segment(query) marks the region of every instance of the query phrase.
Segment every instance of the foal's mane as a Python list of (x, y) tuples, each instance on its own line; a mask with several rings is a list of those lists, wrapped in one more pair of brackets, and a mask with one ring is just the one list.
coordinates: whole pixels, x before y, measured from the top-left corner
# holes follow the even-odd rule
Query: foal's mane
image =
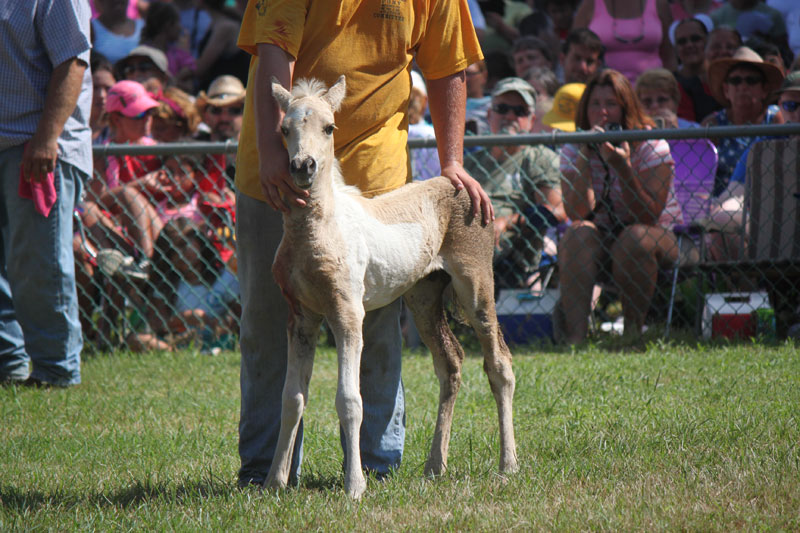
[(297, 81), (297, 82), (293, 87), (291, 93), (293, 99), (297, 99), (307, 97), (314, 97), (321, 98), (328, 88), (322, 81), (314, 78), (305, 78)]

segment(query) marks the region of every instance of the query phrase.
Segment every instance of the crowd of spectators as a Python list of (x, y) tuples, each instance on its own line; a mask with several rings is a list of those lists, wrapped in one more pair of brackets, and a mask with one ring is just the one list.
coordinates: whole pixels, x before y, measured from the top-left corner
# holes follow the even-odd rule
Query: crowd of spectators
[[(541, 1), (476, 1), (470, 6), (482, 15), (474, 18), (488, 36), (485, 64), (470, 66), (467, 133), (533, 133), (558, 129), (566, 131), (655, 128), (692, 128), (717, 125), (781, 124), (788, 118), (776, 104), (782, 79), (794, 69), (800, 26), (800, 5), (787, 1), (729, 0), (644, 0), (635, 3), (612, 0)], [(651, 301), (657, 267), (666, 267), (678, 260), (675, 237), (670, 228), (682, 223), (674, 189), (674, 165), (667, 142), (554, 146), (560, 154), (563, 201), (569, 219), (548, 221), (566, 228), (558, 255), (562, 274), (561, 289), (567, 341), (578, 342), (586, 333), (586, 317), (597, 299), (597, 280), (613, 281), (619, 292), (627, 331), (640, 332)], [(737, 165), (741, 170), (749, 147), (759, 138), (744, 136), (715, 138), (719, 159), (714, 182), (711, 218), (729, 217), (728, 230), (741, 228), (744, 178), (731, 179)], [(496, 131), (487, 119), (492, 112), (494, 88), (506, 84), (514, 77), (526, 80), (535, 90), (533, 107), (518, 106), (523, 115), (535, 117), (526, 131)], [(532, 245), (541, 254), (542, 244), (529, 238), (497, 243), (496, 278), (500, 287), (521, 287), (531, 278), (525, 268), (537, 268), (538, 255), (529, 256), (507, 276), (508, 249), (519, 255)], [(533, 203), (535, 196), (527, 194), (546, 170), (546, 165), (534, 168), (518, 165), (484, 186), (506, 202), (515, 195), (497, 190), (516, 181), (516, 193)], [(487, 163), (485, 153), (505, 150), (497, 147), (472, 154), (472, 173), (482, 176), (506, 165), (517, 148), (510, 147)], [(723, 233), (708, 237), (711, 259), (735, 260), (742, 255)], [(526, 224), (524, 207), (517, 207), (515, 222)], [(614, 223), (601, 212), (618, 213)], [(547, 226), (536, 231), (540, 238)]]
[[(486, 58), (466, 68), (467, 103), (465, 134), (519, 134), (563, 130), (606, 130), (614, 123), (626, 128), (681, 128), (705, 125), (780, 123), (785, 119), (772, 98), (800, 52), (800, 5), (780, 0), (640, 0), (468, 0), (468, 6)], [(640, 332), (652, 289), (652, 265), (668, 263), (675, 258), (663, 249), (672, 242), (669, 228), (680, 220), (672, 189), (673, 163), (665, 141), (597, 146), (501, 146), (467, 151), (466, 166), (492, 196), (496, 211), (498, 285), (502, 287), (526, 287), (557, 227), (568, 229), (564, 242), (583, 243), (557, 252), (567, 270), (574, 261), (585, 267), (577, 252), (589, 253), (585, 232), (603, 246), (608, 260), (597, 253), (581, 287), (561, 287), (586, 300), (595, 277), (615, 279), (625, 295), (644, 294), (622, 300), (631, 327)], [(91, 120), (93, 143), (143, 145), (168, 142), (236, 142), (241, 128), (249, 56), (236, 45), (244, 1), (223, 0), (94, 0), (92, 71), (94, 90)], [(214, 243), (222, 265), (236, 272), (231, 244), (218, 236), (234, 221), (233, 161), (224, 155), (181, 157), (106, 155), (95, 157), (95, 172), (78, 212), (87, 233), (73, 245), (84, 276), (85, 294), (93, 294), (87, 282), (96, 270), (107, 276), (154, 281), (163, 229), (185, 220)], [(722, 200), (734, 170), (754, 138), (715, 138), (720, 157), (714, 193)], [(409, 119), (409, 137), (433, 137), (424, 79), (414, 70)], [(435, 148), (412, 151), (412, 178), (426, 179), (439, 173)], [(188, 308), (173, 304), (143, 311), (144, 323), (171, 324), (163, 309), (171, 308), (180, 316), (198, 316)], [(629, 217), (618, 227), (602, 217), (586, 220), (603, 201)], [(151, 328), (130, 343), (144, 347), (164, 347), (170, 344)], [(641, 276), (632, 275), (617, 249), (649, 266)], [(582, 326), (569, 334), (575, 342), (585, 333)], [(159, 289), (168, 301), (181, 291)], [(214, 330), (219, 324), (200, 321), (203, 328)], [(90, 333), (97, 325), (83, 324)]]
[[(133, 349), (169, 349), (193, 340), (212, 346), (236, 322), (238, 293), (232, 238), (235, 208), (232, 186), (235, 167), (233, 157), (225, 154), (179, 154), (163, 156), (129, 153), (96, 155), (93, 174), (75, 211), (80, 224), (72, 246), (76, 256), (78, 290), (84, 336), (102, 345), (113, 341), (113, 325), (124, 304), (133, 305), (141, 319), (124, 340)], [(243, 5), (221, 1), (94, 0), (91, 35), (92, 43), (91, 68), (94, 91), (90, 121), (93, 145), (151, 146), (162, 143), (237, 142), (241, 128), (249, 55), (238, 48), (237, 39)]]

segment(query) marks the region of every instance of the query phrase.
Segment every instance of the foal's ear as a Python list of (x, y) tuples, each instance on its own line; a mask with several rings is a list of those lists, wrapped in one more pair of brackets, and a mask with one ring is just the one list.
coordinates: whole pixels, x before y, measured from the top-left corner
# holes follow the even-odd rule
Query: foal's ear
[(334, 112), (338, 111), (346, 93), (346, 87), (345, 76), (341, 75), (337, 81), (327, 92), (322, 98), (327, 102), (328, 102)]
[(288, 109), (289, 103), (291, 99), (291, 93), (282, 86), (277, 78), (273, 76), (271, 80), (271, 85), (272, 93), (274, 97), (277, 101), (282, 111), (286, 111)]

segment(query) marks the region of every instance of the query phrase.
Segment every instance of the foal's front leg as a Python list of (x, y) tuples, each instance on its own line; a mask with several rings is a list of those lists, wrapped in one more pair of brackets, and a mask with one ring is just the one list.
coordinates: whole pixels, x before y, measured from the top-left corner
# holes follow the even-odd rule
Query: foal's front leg
[(345, 439), (346, 455), (344, 489), (354, 499), (360, 498), (366, 488), (366, 482), (361, 468), (360, 445), (360, 429), (363, 417), (363, 407), (360, 391), (360, 363), (363, 346), (363, 322), (365, 313), (362, 302), (348, 302), (341, 306), (330, 316), (326, 317), (336, 340), (338, 359), (338, 381), (336, 399), (336, 408)]
[(304, 309), (298, 314), (290, 313), (288, 328), (288, 349), (287, 372), (282, 395), (281, 425), (277, 445), (268, 475), (264, 485), (271, 488), (284, 488), (288, 482), (292, 451), (303, 412), (308, 399), (308, 388), (313, 366), (316, 343), (322, 317)]

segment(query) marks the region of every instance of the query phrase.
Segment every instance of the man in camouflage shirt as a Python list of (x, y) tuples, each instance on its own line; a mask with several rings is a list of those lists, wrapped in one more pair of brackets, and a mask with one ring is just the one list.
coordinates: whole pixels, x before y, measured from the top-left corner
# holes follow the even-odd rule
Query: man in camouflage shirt
[[(529, 276), (538, 268), (542, 251), (544, 234), (548, 228), (566, 220), (562, 202), (559, 156), (545, 145), (514, 145), (483, 148), (467, 156), (465, 166), (469, 173), (479, 181), (492, 200), (495, 211), (495, 234), (498, 247), (495, 256), (495, 275), (498, 286), (502, 288), (526, 286)], [(521, 78), (511, 77), (498, 81), (492, 93), (492, 101), (487, 116), (491, 134), (528, 134), (535, 120), (536, 90)]]

